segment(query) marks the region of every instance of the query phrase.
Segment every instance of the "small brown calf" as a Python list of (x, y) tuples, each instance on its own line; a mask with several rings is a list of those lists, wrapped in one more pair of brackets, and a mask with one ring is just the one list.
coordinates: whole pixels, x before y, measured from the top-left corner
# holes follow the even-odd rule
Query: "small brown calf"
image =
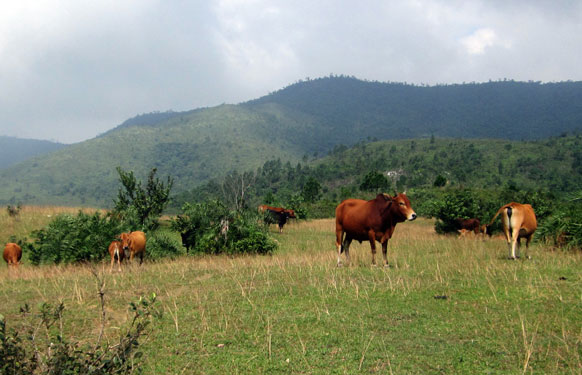
[(109, 253), (111, 257), (111, 263), (110, 272), (112, 272), (115, 261), (117, 258), (118, 270), (119, 271), (121, 271), (121, 262), (123, 261), (124, 257), (124, 252), (122, 248), (122, 244), (120, 240), (115, 240), (110, 243), (110, 244), (108, 248)]

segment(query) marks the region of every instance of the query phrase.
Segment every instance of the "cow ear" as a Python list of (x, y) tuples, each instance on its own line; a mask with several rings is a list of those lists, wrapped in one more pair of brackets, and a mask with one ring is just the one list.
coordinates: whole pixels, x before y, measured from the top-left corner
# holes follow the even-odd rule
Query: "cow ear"
[(389, 194), (385, 193), (382, 193), (382, 197), (383, 196), (385, 200), (389, 201), (393, 199), (392, 198)]

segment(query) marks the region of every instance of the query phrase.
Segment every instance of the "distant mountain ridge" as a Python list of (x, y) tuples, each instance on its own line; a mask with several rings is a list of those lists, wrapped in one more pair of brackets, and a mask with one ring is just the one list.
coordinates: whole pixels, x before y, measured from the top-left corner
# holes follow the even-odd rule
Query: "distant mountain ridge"
[(151, 168), (157, 168), (159, 176), (172, 175), (175, 179), (175, 193), (185, 191), (212, 178), (222, 176), (231, 171), (244, 171), (256, 168), (268, 160), (279, 159), (293, 163), (304, 160), (306, 156), (322, 156), (338, 145), (352, 145), (362, 140), (380, 140), (436, 137), (471, 138), (540, 139), (582, 129), (582, 82), (541, 83), (504, 81), (474, 84), (431, 86), (426, 87), (394, 83), (369, 82), (342, 76), (302, 81), (255, 100), (236, 105), (227, 105), (182, 112), (157, 112), (137, 116), (96, 138), (66, 147), (43, 157), (31, 159), (0, 171), (0, 204), (18, 202), (110, 206), (118, 187), (115, 166), (134, 171), (137, 176), (145, 177)]
[(35, 156), (42, 155), (66, 147), (66, 145), (60, 143), (42, 140), (29, 139), (25, 139), (14, 137), (4, 136), (0, 136), (0, 169), (5, 168)]
[(564, 82), (552, 83), (501, 81), (480, 83), (427, 86), (417, 86), (398, 83), (368, 82), (349, 77), (330, 77), (299, 82), (261, 98), (242, 104), (252, 107), (267, 103), (276, 103), (316, 118), (323, 124), (328, 124), (341, 129), (356, 137), (374, 135), (380, 139), (416, 138), (430, 136), (472, 138), (500, 138), (514, 140), (540, 139), (582, 128), (582, 82)]

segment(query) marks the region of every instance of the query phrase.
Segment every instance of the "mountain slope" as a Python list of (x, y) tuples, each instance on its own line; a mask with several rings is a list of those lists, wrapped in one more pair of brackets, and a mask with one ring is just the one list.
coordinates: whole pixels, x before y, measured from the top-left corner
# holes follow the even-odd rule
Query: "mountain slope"
[(0, 136), (0, 169), (5, 168), (35, 156), (46, 154), (62, 148), (66, 146), (64, 144), (41, 140), (26, 139), (4, 136)]
[(198, 111), (177, 116), (155, 126), (134, 126), (122, 127), (97, 138), (67, 147), (43, 158), (35, 158), (1, 171), (0, 202), (12, 202), (97, 205), (109, 206), (116, 194), (118, 177), (115, 170), (116, 166), (135, 171), (137, 176), (144, 177), (151, 168), (158, 168), (158, 176), (172, 175), (175, 179), (175, 191), (185, 190), (211, 177), (220, 176), (232, 170), (247, 170), (255, 167), (265, 160), (273, 158), (281, 158), (287, 160), (298, 160), (305, 152), (304, 146), (281, 139), (270, 141), (270, 136), (277, 126), (271, 126), (273, 114), (251, 111), (240, 106), (224, 105), (208, 111)]
[(276, 103), (317, 118), (321, 125), (332, 126), (337, 133), (329, 136), (357, 141), (371, 135), (379, 139), (396, 139), (426, 137), (432, 135), (439, 137), (485, 138), (501, 138), (515, 140), (539, 139), (582, 128), (582, 82), (547, 83), (503, 81), (478, 84), (444, 85), (426, 87), (392, 83), (368, 82), (346, 77), (332, 77), (297, 83), (272, 94), (245, 104), (251, 107), (267, 103)]
[(329, 77), (295, 84), (269, 95), (246, 103), (180, 112), (155, 113), (137, 116), (97, 138), (66, 147), (45, 157), (32, 159), (0, 171), (0, 203), (41, 203), (110, 206), (118, 188), (116, 165), (135, 172), (142, 179), (152, 167), (158, 168), (158, 176), (172, 175), (175, 179), (174, 192), (185, 191), (211, 178), (223, 176), (230, 171), (242, 171), (256, 168), (266, 161), (279, 158), (284, 161), (296, 162), (308, 155), (323, 155), (339, 144), (352, 145), (361, 140), (414, 138), (434, 136), (441, 137), (536, 139), (582, 129), (582, 82), (568, 82), (549, 84), (510, 82), (426, 87), (389, 83), (367, 82), (345, 77)]

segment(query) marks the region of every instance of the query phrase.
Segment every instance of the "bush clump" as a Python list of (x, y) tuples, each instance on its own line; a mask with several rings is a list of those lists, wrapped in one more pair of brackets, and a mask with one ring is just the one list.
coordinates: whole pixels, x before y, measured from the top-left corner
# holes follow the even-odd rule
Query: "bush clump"
[(166, 233), (160, 230), (153, 232), (148, 236), (147, 243), (146, 256), (151, 259), (158, 259), (166, 257), (174, 258), (179, 255), (183, 253), (182, 249), (180, 245), (176, 240)]
[(122, 224), (120, 220), (112, 216), (102, 215), (98, 212), (89, 215), (81, 211), (76, 216), (68, 214), (59, 215), (44, 228), (33, 232), (34, 242), (26, 245), (30, 261), (36, 265), (43, 263), (68, 263), (88, 261), (98, 261), (104, 258), (107, 253), (107, 248), (110, 242), (119, 236), (122, 231)]
[(569, 204), (559, 209), (547, 218), (538, 229), (537, 233), (540, 238), (553, 244), (554, 246), (573, 249), (582, 249), (582, 197), (578, 197), (570, 200)]
[(221, 202), (216, 200), (199, 203), (187, 203), (182, 207), (183, 212), (174, 219), (171, 225), (173, 229), (181, 233), (184, 247), (196, 253), (217, 254), (221, 253), (234, 254), (252, 253), (265, 254), (271, 253), (275, 250), (277, 245), (270, 237), (261, 215), (253, 210), (246, 209), (240, 210), (230, 210)]

